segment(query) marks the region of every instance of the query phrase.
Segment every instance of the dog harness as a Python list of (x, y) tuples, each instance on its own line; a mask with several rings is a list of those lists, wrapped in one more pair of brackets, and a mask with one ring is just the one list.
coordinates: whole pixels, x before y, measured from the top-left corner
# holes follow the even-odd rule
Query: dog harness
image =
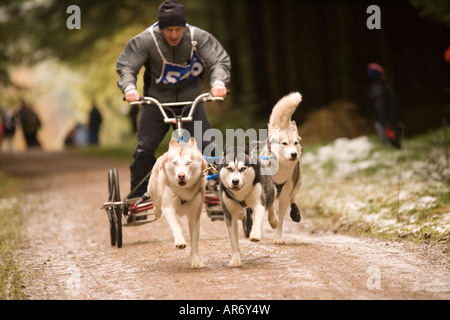
[(184, 82), (194, 78), (200, 75), (204, 71), (205, 67), (204, 63), (199, 56), (196, 49), (197, 43), (194, 39), (194, 33), (195, 27), (188, 24), (185, 24), (190, 28), (191, 41), (192, 47), (189, 64), (185, 66), (173, 63), (168, 62), (162, 53), (158, 43), (154, 31), (154, 27), (159, 24), (157, 22), (150, 27), (149, 30), (153, 38), (159, 53), (163, 62), (163, 65), (160, 78), (156, 80), (156, 84), (176, 84)]
[(246, 201), (239, 201), (230, 195), (226, 188), (223, 189), (223, 190), (228, 198), (240, 204), (243, 208), (247, 208), (248, 207), (246, 203), (244, 202)]
[(175, 193), (178, 198), (179, 198), (181, 206), (182, 205), (186, 203), (194, 198), (195, 198), (196, 195), (202, 191), (199, 190), (198, 192), (194, 194), (194, 195), (191, 199), (187, 200), (182, 199), (179, 195)]

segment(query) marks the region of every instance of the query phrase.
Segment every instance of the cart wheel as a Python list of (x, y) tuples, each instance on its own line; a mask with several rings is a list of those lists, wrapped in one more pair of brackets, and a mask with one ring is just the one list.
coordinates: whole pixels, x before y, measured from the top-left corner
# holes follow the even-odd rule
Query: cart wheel
[[(122, 247), (122, 210), (123, 210), (122, 206), (112, 206), (112, 215), (114, 223), (115, 239), (115, 243), (119, 249)], [(109, 174), (111, 183), (110, 184), (110, 193), (112, 202), (120, 202), (120, 196), (119, 179), (117, 169), (112, 169)]]
[(252, 209), (248, 208), (246, 209), (246, 213), (244, 216), (243, 221), (242, 219), (244, 233), (246, 238), (250, 238), (249, 237), (252, 227), (253, 222), (252, 217)]
[[(106, 209), (108, 215), (110, 230), (110, 236), (111, 246), (115, 246), (116, 244), (116, 229), (114, 215), (115, 215), (115, 211), (113, 207), (110, 207)], [(109, 193), (108, 198), (108, 202), (112, 202), (113, 196), (114, 196), (113, 189), (114, 189), (113, 182), (113, 170), (109, 170), (108, 173), (108, 191)]]
[(115, 215), (114, 210), (115, 209), (109, 208), (108, 207), (107, 212), (109, 220), (110, 232), (110, 240), (111, 246), (115, 246), (116, 244), (116, 230), (115, 223), (113, 215)]

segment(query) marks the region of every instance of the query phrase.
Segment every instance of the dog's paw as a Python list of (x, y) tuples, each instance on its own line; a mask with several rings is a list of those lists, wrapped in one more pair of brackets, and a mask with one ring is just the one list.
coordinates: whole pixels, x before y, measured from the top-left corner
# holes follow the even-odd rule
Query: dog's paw
[(291, 206), (290, 216), (293, 221), (296, 222), (300, 222), (301, 220), (301, 213), (298, 207), (295, 203), (292, 203)]
[(193, 258), (191, 262), (191, 268), (199, 269), (201, 268), (205, 268), (205, 264), (200, 260), (200, 258), (196, 257), (198, 258)]
[(285, 243), (285, 241), (283, 239), (279, 238), (280, 239), (276, 238), (274, 240), (274, 244), (277, 245), (284, 245)]
[(176, 242), (175, 244), (176, 248), (181, 249), (185, 249), (186, 247), (186, 242)]
[(181, 249), (187, 248), (186, 247), (186, 242), (183, 236), (180, 231), (180, 233), (175, 233), (174, 236), (174, 241), (176, 248)]
[(233, 257), (230, 261), (228, 265), (230, 267), (238, 267), (242, 266), (240, 256), (233, 256)]
[(254, 242), (258, 242), (261, 241), (261, 236), (259, 235), (253, 234), (251, 233), (249, 237), (249, 240)]
[(274, 215), (269, 215), (268, 219), (269, 223), (272, 228), (272, 229), (276, 229), (278, 225), (278, 219), (277, 215), (273, 214)]

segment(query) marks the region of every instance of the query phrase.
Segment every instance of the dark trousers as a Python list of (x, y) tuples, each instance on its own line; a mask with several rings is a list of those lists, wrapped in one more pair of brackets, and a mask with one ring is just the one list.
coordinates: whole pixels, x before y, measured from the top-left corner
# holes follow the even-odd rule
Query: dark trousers
[(37, 129), (36, 131), (32, 131), (24, 132), (24, 136), (26, 141), (27, 147), (28, 148), (36, 147), (40, 147), (40, 144), (37, 139)]
[[(162, 114), (155, 105), (146, 105), (142, 107), (137, 134), (137, 146), (133, 155), (134, 159), (130, 164), (131, 182), (131, 188), (132, 192), (129, 197), (131, 198), (143, 195), (147, 190), (148, 182), (148, 178), (143, 181), (145, 177), (152, 169), (156, 161), (155, 153), (171, 125), (164, 123)], [(203, 150), (213, 141), (203, 141), (203, 133), (211, 127), (202, 103), (197, 106), (193, 116), (193, 122), (183, 122), (182, 127), (188, 131), (193, 138), (194, 136), (194, 121), (202, 121), (202, 137), (201, 141), (197, 141), (197, 145)], [(181, 106), (172, 108), (179, 114), (181, 110)], [(167, 112), (168, 117), (172, 117), (171, 113)], [(188, 110), (183, 114), (187, 117)], [(136, 191), (132, 191), (136, 188)]]

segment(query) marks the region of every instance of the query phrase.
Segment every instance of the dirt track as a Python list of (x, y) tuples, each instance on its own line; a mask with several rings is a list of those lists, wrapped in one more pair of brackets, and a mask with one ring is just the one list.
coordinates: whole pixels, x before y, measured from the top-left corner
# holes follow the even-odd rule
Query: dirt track
[[(118, 168), (123, 196), (129, 188), (129, 176), (128, 163), (99, 160), (66, 153), (33, 152), (0, 156), (0, 170), (21, 179), (25, 188), (19, 198), (19, 211), (23, 219), (22, 234), (23, 244), (18, 253), (27, 275), (25, 292), (30, 299), (270, 299), (450, 299), (450, 266), (449, 255), (440, 249), (408, 244), (355, 238), (316, 230), (304, 212), (300, 225), (286, 217), (285, 230), (286, 246), (277, 246), (272, 243), (274, 232), (265, 220), (262, 242), (254, 243), (244, 238), (241, 228), (240, 246), (243, 257), (243, 268), (228, 268), (230, 247), (223, 221), (210, 221), (205, 212), (202, 218), (200, 246), (200, 255), (206, 265), (205, 269), (189, 269), (189, 246), (183, 250), (176, 249), (169, 229), (163, 219), (143, 226), (124, 228), (123, 247), (119, 249), (110, 246), (108, 220), (105, 212), (100, 209), (107, 196), (107, 170), (113, 167)], [(182, 219), (186, 240), (188, 241), (187, 222)]]

